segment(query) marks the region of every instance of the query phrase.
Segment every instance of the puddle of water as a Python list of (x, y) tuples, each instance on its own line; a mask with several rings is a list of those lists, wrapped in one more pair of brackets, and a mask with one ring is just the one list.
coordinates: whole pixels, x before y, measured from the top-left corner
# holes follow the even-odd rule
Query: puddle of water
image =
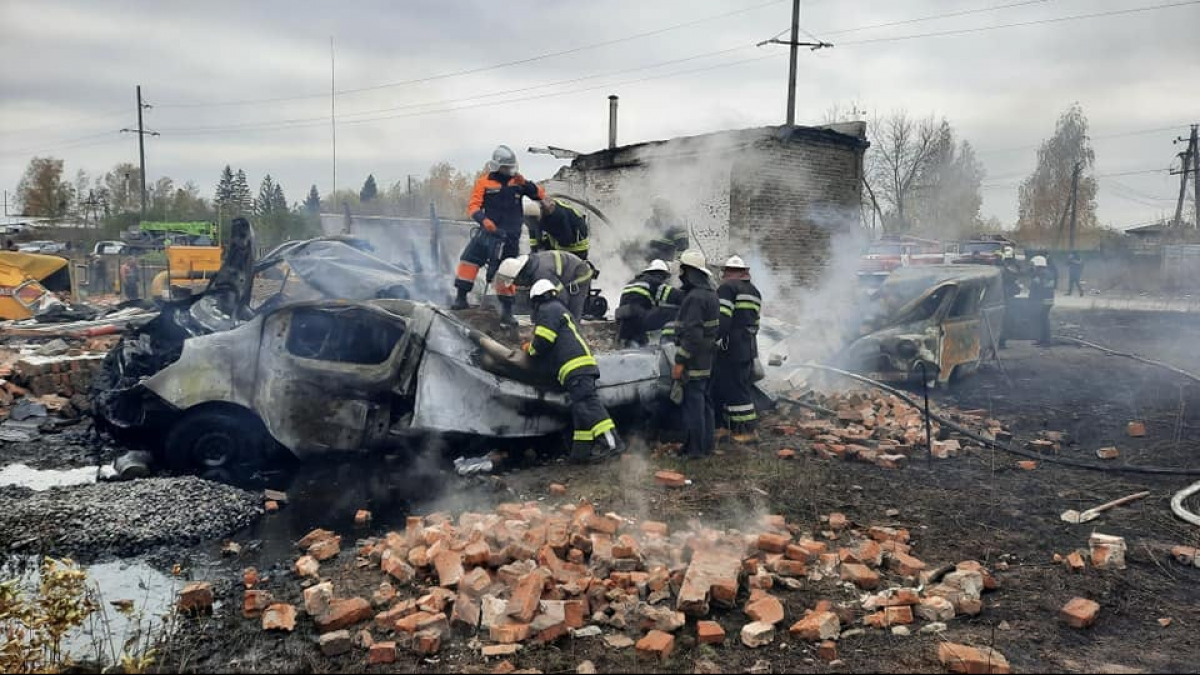
[[(142, 636), (137, 646), (142, 648), (159, 635), (167, 624), (163, 619), (170, 613), (177, 594), (186, 582), (180, 579), (174, 579), (139, 561), (121, 560), (96, 564), (86, 568), (89, 588), (94, 592), (98, 605), (95, 613), (81, 627), (64, 637), (64, 649), (74, 660), (110, 663), (121, 655), (124, 644), (136, 635)], [(0, 568), (0, 579), (19, 578), (22, 586), (28, 594), (35, 594), (40, 581), (40, 558), (33, 556), (11, 556)], [(133, 611), (127, 615), (109, 603), (116, 601), (133, 601)]]
[(98, 467), (93, 466), (59, 470), (43, 470), (35, 469), (21, 463), (15, 463), (0, 468), (0, 486), (10, 485), (30, 488), (36, 491), (40, 491), (55, 487), (87, 484), (96, 482), (98, 473)]

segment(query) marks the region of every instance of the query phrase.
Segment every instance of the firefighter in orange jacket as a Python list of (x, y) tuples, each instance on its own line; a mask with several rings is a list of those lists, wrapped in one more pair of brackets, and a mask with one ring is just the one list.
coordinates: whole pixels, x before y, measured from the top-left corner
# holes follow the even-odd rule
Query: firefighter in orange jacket
[[(487, 279), (489, 284), (494, 280), (500, 260), (518, 256), (523, 216), (522, 196), (526, 196), (539, 201), (546, 196), (544, 189), (523, 177), (518, 171), (516, 155), (509, 147), (503, 145), (496, 148), (490, 165), (491, 171), (476, 181), (468, 207), (468, 213), (479, 225), (460, 257), (455, 282), (457, 297), (451, 309), (464, 309), (468, 308), (467, 295), (473, 288), (481, 266), (488, 265)], [(501, 305), (501, 321), (506, 324), (515, 323), (512, 316), (513, 296), (504, 294), (497, 294)]]

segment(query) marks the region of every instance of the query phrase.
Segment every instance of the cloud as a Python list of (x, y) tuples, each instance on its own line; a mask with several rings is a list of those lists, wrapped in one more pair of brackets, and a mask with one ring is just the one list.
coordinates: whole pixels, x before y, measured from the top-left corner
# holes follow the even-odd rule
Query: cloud
[[(482, 0), (338, 3), (321, 2), (163, 3), (5, 0), (0, 8), (10, 66), (0, 72), (0, 183), (12, 190), (33, 151), (66, 158), (69, 170), (103, 171), (120, 161), (136, 161), (136, 140), (115, 130), (134, 124), (133, 87), (139, 83), (153, 108), (146, 112), (148, 126), (164, 130), (146, 146), (149, 174), (196, 181), (207, 195), (225, 163), (245, 167), (253, 178), (270, 171), (293, 197), (314, 183), (327, 191), (331, 171), (329, 114), (329, 37), (336, 41), (338, 89), (355, 89), (455, 72), (617, 38), (761, 4), (762, 0), (645, 3), (632, 0), (599, 0), (587, 3), (537, 2), (502, 8)], [(1033, 168), (1036, 150), (994, 151), (1036, 145), (1052, 132), (1057, 115), (1076, 99), (1084, 105), (1096, 137), (1195, 121), (1200, 95), (1187, 80), (1186, 65), (1200, 60), (1200, 46), (1192, 34), (1200, 8), (1189, 7), (964, 35), (861, 44), (855, 41), (1127, 8), (1124, 2), (1063, 0), (919, 23), (839, 34), (839, 29), (960, 11), (962, 3), (934, 0), (841, 2), (805, 0), (802, 24), (819, 37), (830, 31), (834, 50), (800, 51), (797, 118), (815, 124), (831, 104), (856, 101), (865, 108), (943, 114), (979, 151), (992, 184), (1015, 184)], [(786, 46), (752, 47), (788, 26), (790, 3), (778, 2), (723, 18), (620, 43), (494, 70), (338, 96), (339, 114), (402, 106), (388, 119), (338, 126), (338, 181), (357, 187), (369, 172), (387, 185), (445, 159), (467, 170), (478, 167), (498, 142), (520, 149), (549, 144), (590, 152), (606, 144), (608, 93), (621, 95), (620, 141), (626, 143), (783, 121), (787, 71)], [(1176, 149), (1169, 143), (1186, 125), (1176, 131), (1095, 142), (1099, 171), (1166, 165)], [(1101, 182), (1101, 220), (1117, 225), (1156, 217), (1156, 209), (1109, 194)], [(743, 51), (632, 73), (543, 88), (545, 83), (634, 68), (742, 45)], [(987, 189), (983, 210), (1011, 223), (1016, 214), (1016, 188)], [(1146, 194), (1171, 194), (1169, 181), (1158, 175), (1125, 176), (1122, 182)], [(764, 61), (618, 86), (618, 82), (712, 66), (761, 55)], [(172, 107), (176, 104), (299, 96), (317, 97), (246, 106)], [(200, 128), (263, 124), (288, 119), (314, 120), (305, 127), (204, 132)], [(526, 172), (535, 177), (551, 175), (561, 163), (546, 157), (521, 154)], [(504, 103), (508, 99), (585, 89), (593, 91)], [(489, 92), (527, 88), (510, 96), (462, 101)]]

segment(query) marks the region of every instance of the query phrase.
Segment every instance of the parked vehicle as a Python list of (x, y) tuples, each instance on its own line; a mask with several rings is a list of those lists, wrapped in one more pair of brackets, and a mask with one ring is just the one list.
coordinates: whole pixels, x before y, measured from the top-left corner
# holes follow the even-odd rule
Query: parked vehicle
[(1017, 243), (1001, 235), (989, 235), (960, 243), (958, 255), (954, 256), (951, 262), (955, 264), (979, 264), (996, 265), (1002, 259), (1005, 248), (1010, 248), (1015, 252)]
[(66, 244), (47, 240), (38, 240), (36, 241), (26, 242), (18, 245), (18, 251), (28, 253), (52, 254), (64, 252), (67, 248)]
[(129, 248), (124, 242), (113, 240), (98, 241), (93, 248), (92, 255), (120, 255), (126, 253)]
[(891, 272), (900, 267), (944, 264), (946, 260), (941, 241), (904, 235), (888, 236), (870, 244), (860, 258), (858, 273), (861, 281), (881, 283)]

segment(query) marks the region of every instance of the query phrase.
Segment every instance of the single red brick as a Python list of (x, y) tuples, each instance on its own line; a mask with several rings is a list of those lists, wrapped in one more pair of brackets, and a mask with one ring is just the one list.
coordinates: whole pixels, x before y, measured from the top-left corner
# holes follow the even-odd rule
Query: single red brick
[(658, 471), (655, 475), (655, 483), (661, 486), (672, 487), (682, 487), (686, 485), (686, 479), (684, 475), (677, 472), (669, 471)]
[(748, 604), (745, 609), (745, 612), (752, 620), (764, 623), (775, 624), (781, 623), (784, 619), (784, 608), (778, 599), (770, 595), (766, 595)]
[(764, 533), (759, 536), (757, 543), (758, 549), (765, 552), (782, 554), (791, 540), (791, 536), (769, 533)]
[(372, 515), (370, 511), (366, 510), (357, 510), (354, 521), (356, 526), (363, 527), (370, 523), (372, 519)]
[(1094, 624), (1100, 610), (1100, 605), (1094, 601), (1076, 597), (1065, 605), (1060, 612), (1060, 618), (1069, 625), (1075, 628), (1086, 628)]
[(244, 589), (243, 614), (244, 618), (255, 618), (260, 616), (267, 607), (273, 603), (272, 595), (267, 591), (260, 590)]
[(560, 484), (556, 483), (552, 483), (549, 487), (549, 491), (551, 495), (556, 496), (563, 496), (567, 494), (567, 489), (565, 485)]
[(796, 454), (795, 450), (788, 448), (782, 448), (777, 453), (777, 458), (785, 460), (790, 460), (795, 458)]
[(368, 656), (368, 665), (388, 664), (393, 663), (396, 659), (397, 654), (396, 649), (396, 643), (393, 641), (375, 643), (370, 646)]
[(511, 617), (520, 623), (530, 623), (537, 612), (546, 578), (540, 570), (529, 573), (520, 579), (506, 607), (506, 615)]
[(913, 614), (910, 606), (894, 606), (885, 608), (885, 615), (889, 626), (896, 625), (905, 625), (913, 623)]
[(846, 528), (848, 524), (848, 519), (843, 513), (832, 513), (829, 517), (829, 526), (832, 531), (840, 531)]
[(1006, 675), (1011, 672), (1007, 659), (999, 652), (989, 648), (976, 649), (964, 645), (946, 642), (939, 644), (939, 659), (944, 666), (955, 673), (962, 673), (972, 675)]
[(827, 640), (822, 642), (818, 648), (818, 656), (822, 661), (829, 662), (835, 661), (838, 657), (837, 646), (836, 642), (831, 640)]
[(275, 513), (279, 511), (279, 502), (272, 500), (267, 500), (264, 505), (265, 512), (269, 514)]
[(859, 587), (865, 590), (872, 590), (878, 587), (880, 580), (879, 575), (864, 565), (851, 563), (843, 563), (840, 569), (840, 575), (843, 580), (850, 581)]
[(639, 658), (654, 659), (665, 661), (673, 651), (675, 639), (673, 635), (657, 630), (653, 630), (635, 644), (636, 652)]
[(296, 615), (296, 608), (292, 605), (285, 603), (278, 603), (268, 606), (262, 615), (262, 630), (281, 630), (289, 632), (293, 631), (295, 627)]
[(697, 639), (700, 644), (723, 644), (726, 636), (724, 629), (717, 622), (711, 621), (699, 621), (697, 624)]
[(315, 618), (315, 623), (319, 632), (324, 633), (348, 628), (354, 625), (371, 619), (375, 615), (370, 602), (360, 597), (334, 600), (323, 614)]
[(891, 555), (890, 560), (889, 567), (898, 573), (904, 576), (916, 576), (926, 569), (926, 564), (915, 557), (902, 553), (896, 552)]
[(1130, 421), (1127, 426), (1127, 432), (1130, 437), (1144, 437), (1146, 434), (1146, 428), (1144, 423), (1139, 421)]

